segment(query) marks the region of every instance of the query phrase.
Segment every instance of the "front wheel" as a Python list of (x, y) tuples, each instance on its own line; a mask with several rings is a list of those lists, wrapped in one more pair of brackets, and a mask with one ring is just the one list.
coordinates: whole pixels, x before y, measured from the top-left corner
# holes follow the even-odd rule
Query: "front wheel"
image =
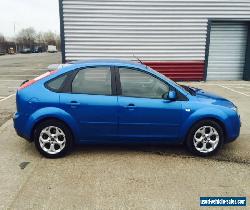
[(203, 120), (205, 121), (201, 121), (193, 126), (190, 131), (187, 138), (186, 143), (188, 150), (193, 153), (200, 156), (209, 156), (215, 154), (221, 147), (223, 143), (224, 139), (224, 134), (223, 130), (220, 125), (216, 122), (212, 120)]
[(40, 123), (36, 128), (34, 132), (34, 139), (35, 145), (38, 151), (44, 156), (48, 158), (56, 158), (64, 156), (70, 148), (72, 144), (72, 136), (70, 131), (68, 127), (63, 123), (59, 121), (55, 120), (47, 120), (45, 121)]

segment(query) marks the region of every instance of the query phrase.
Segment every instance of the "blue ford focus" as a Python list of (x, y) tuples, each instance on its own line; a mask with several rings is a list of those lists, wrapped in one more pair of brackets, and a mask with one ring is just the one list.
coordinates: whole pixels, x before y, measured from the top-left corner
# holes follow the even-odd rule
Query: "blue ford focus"
[(16, 94), (17, 111), (13, 117), (15, 129), (18, 135), (30, 141), (34, 141), (37, 150), (46, 157), (53, 158), (60, 157), (66, 154), (73, 145), (81, 144), (114, 143), (119, 144), (123, 143), (174, 144), (184, 144), (192, 153), (202, 156), (207, 156), (216, 153), (224, 143), (233, 142), (240, 134), (240, 118), (235, 105), (226, 99), (198, 89), (186, 86), (181, 86), (163, 75), (142, 64), (134, 62), (114, 60), (91, 60), (82, 62), (76, 62), (59, 70), (48, 72), (32, 80), (25, 82), (18, 90)]

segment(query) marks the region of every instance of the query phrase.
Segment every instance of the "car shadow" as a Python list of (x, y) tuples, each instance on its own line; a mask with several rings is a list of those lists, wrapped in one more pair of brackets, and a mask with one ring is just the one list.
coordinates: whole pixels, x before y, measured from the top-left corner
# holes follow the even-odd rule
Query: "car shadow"
[[(83, 156), (86, 154), (91, 155), (129, 155), (127, 154), (135, 155), (133, 154), (158, 155), (168, 157), (173, 157), (185, 159), (189, 159), (204, 160), (208, 160), (224, 162), (233, 162), (237, 163), (250, 164), (249, 160), (242, 160), (242, 158), (238, 157), (231, 151), (233, 153), (230, 153), (226, 150), (230, 149), (230, 145), (224, 145), (222, 149), (216, 154), (212, 156), (206, 157), (202, 157), (194, 155), (187, 151), (184, 145), (173, 145), (159, 144), (155, 145), (149, 144), (95, 144), (84, 144), (82, 145), (78, 145), (74, 147), (71, 151), (65, 158), (79, 158), (79, 156)], [(26, 142), (24, 149), (26, 153), (33, 157), (34, 156), (38, 157), (39, 156), (34, 144)]]
[(73, 149), (70, 155), (78, 155), (82, 153), (99, 153), (104, 154), (104, 153), (108, 154), (110, 153), (114, 154), (129, 153), (146, 153), (159, 155), (172, 156), (188, 156), (192, 157), (192, 155), (186, 151), (185, 147), (182, 145), (158, 145), (142, 144), (144, 145), (138, 144), (128, 145), (124, 144), (120, 145), (115, 145), (100, 144), (96, 145), (79, 145)]
[(73, 158), (75, 158), (85, 154), (90, 154), (97, 155), (99, 154), (104, 155), (113, 155), (115, 154), (120, 155), (127, 154), (131, 153), (131, 155), (137, 153), (148, 155), (150, 154), (154, 155), (158, 155), (168, 157), (174, 157), (184, 159), (195, 159), (201, 161), (205, 161), (210, 160), (208, 161), (231, 162), (249, 164), (249, 162), (245, 160), (239, 158), (234, 155), (228, 155), (227, 152), (228, 145), (224, 145), (222, 149), (218, 153), (211, 156), (206, 157), (202, 157), (194, 155), (187, 151), (184, 145), (158, 145), (160, 144), (154, 145), (137, 144), (129, 145), (106, 145), (99, 144), (97, 145), (80, 145), (74, 148), (69, 155)]

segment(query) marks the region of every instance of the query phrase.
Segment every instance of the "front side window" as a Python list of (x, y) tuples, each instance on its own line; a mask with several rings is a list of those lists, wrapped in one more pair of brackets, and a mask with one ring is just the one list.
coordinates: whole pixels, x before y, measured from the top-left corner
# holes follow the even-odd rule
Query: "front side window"
[(164, 96), (163, 95), (169, 92), (169, 87), (167, 84), (151, 75), (137, 70), (125, 68), (121, 68), (119, 69), (121, 85), (122, 93), (123, 96), (137, 97), (148, 98), (153, 98), (160, 99)]
[(110, 95), (112, 94), (111, 87), (111, 72), (109, 67), (94, 67), (92, 68), (88, 68), (80, 70), (76, 75), (72, 83), (72, 93), (90, 94), (93, 95)]

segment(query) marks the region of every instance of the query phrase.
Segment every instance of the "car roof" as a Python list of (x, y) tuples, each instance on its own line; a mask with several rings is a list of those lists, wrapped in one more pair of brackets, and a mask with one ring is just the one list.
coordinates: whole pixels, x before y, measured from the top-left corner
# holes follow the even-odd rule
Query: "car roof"
[(96, 66), (103, 66), (107, 65), (112, 66), (117, 66), (135, 68), (141, 69), (147, 72), (152, 73), (158, 76), (158, 77), (166, 79), (166, 77), (149, 67), (142, 63), (137, 63), (141, 61), (138, 61), (138, 62), (126, 60), (112, 59), (94, 59), (90, 60), (85, 60), (73, 61), (66, 63), (66, 65), (60, 69), (60, 72), (63, 73), (74, 69), (87, 67)]
[(72, 61), (68, 63), (71, 64), (76, 64), (85, 66), (90, 65), (106, 65), (123, 66), (136, 66), (141, 68), (143, 65), (143, 67), (147, 67), (147, 66), (136, 61), (123, 60), (117, 59), (92, 59), (90, 60), (84, 60)]

